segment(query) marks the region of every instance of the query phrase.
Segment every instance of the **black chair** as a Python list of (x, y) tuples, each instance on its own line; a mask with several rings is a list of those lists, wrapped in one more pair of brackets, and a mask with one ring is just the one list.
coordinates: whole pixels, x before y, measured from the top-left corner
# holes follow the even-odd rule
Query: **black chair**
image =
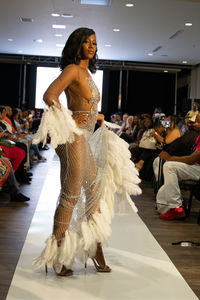
[[(191, 180), (184, 180), (179, 182), (180, 189), (191, 192), (190, 193), (190, 194), (188, 202), (186, 209), (186, 216), (189, 217), (190, 215), (192, 203), (192, 202), (194, 195), (196, 199), (199, 200), (200, 200), (200, 179), (199, 181)], [(199, 211), (198, 218), (197, 217), (197, 222), (200, 226), (200, 209)]]

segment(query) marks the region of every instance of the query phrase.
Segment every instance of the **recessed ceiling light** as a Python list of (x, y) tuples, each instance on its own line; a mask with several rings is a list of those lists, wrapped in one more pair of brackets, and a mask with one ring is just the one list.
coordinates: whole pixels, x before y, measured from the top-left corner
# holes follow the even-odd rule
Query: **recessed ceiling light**
[(65, 13), (61, 15), (61, 17), (66, 18), (73, 18), (73, 15)]
[(24, 52), (21, 50), (16, 51), (19, 53), (20, 53)]
[(11, 42), (14, 40), (10, 38), (9, 39), (8, 37), (8, 41)]
[(44, 41), (41, 39), (33, 39), (34, 42), (38, 43), (42, 43)]
[(152, 53), (148, 53), (148, 56), (153, 56), (153, 54)]
[(192, 26), (192, 23), (188, 23), (190, 22), (186, 23), (185, 22), (185, 26)]
[(110, 44), (106, 44), (105, 47), (111, 47), (111, 45)]
[(55, 17), (59, 17), (61, 15), (57, 13), (52, 13), (51, 16)]
[(56, 47), (64, 47), (66, 45), (62, 44), (56, 44)]
[(56, 37), (62, 37), (64, 35), (60, 34), (55, 34)]
[(164, 73), (168, 73), (168, 70), (164, 70)]
[(187, 64), (189, 62), (185, 61), (182, 61), (183, 64)]
[(133, 7), (135, 5), (132, 3), (128, 3), (124, 5), (127, 7)]
[(115, 32), (119, 32), (121, 30), (117, 28), (114, 28), (113, 31)]
[(66, 29), (66, 25), (60, 25), (54, 24), (53, 23), (52, 28), (57, 29)]

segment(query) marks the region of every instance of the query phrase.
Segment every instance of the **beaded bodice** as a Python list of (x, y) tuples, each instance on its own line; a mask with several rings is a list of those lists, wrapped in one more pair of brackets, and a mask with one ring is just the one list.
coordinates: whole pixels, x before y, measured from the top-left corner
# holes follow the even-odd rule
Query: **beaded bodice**
[(90, 89), (92, 96), (89, 100), (85, 99), (89, 102), (87, 103), (92, 103), (92, 105), (90, 109), (90, 111), (73, 111), (73, 114), (88, 114), (88, 121), (86, 124), (80, 125), (79, 126), (80, 128), (85, 129), (92, 133), (94, 130), (94, 129), (98, 114), (98, 108), (99, 96), (99, 92), (97, 87), (91, 77), (87, 77), (85, 78), (88, 82), (88, 85)]

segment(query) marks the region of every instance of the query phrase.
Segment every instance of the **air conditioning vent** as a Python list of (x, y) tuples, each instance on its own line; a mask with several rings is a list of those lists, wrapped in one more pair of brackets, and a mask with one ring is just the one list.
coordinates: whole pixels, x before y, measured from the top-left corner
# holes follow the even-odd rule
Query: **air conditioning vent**
[(182, 29), (179, 30), (174, 33), (174, 34), (169, 37), (169, 39), (174, 39), (178, 37), (178, 36), (184, 32), (184, 30)]
[(154, 52), (154, 53), (158, 51), (163, 47), (161, 46), (159, 46), (155, 48), (152, 52)]
[(20, 21), (23, 22), (30, 22), (30, 23), (34, 22), (34, 19), (32, 18), (28, 18), (20, 17)]

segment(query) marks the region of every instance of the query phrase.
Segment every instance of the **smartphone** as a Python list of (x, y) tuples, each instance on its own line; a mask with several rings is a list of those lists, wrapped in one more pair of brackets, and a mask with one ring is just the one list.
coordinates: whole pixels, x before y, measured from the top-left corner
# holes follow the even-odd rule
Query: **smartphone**
[(161, 120), (161, 123), (163, 127), (168, 128), (170, 127), (171, 123), (170, 121)]

